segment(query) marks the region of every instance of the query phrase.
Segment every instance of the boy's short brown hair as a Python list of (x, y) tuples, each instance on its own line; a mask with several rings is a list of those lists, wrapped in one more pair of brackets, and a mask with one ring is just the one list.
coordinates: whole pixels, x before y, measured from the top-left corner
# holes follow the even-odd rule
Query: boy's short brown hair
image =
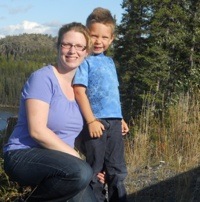
[(96, 7), (88, 17), (86, 21), (86, 25), (89, 29), (91, 25), (91, 24), (96, 23), (101, 23), (107, 25), (111, 27), (112, 32), (113, 36), (115, 32), (116, 21), (113, 17), (110, 11), (107, 9), (99, 7), (97, 7), (97, 9)]

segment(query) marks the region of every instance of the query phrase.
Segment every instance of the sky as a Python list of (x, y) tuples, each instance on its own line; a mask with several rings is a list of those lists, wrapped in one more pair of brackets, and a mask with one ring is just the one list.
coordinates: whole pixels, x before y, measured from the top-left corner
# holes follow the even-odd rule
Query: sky
[(88, 15), (92, 12), (93, 8), (100, 7), (106, 8), (110, 10), (112, 14), (116, 16), (117, 24), (120, 24), (122, 16), (122, 14), (124, 11), (121, 7), (123, 0), (0, 0), (0, 38), (4, 37), (8, 35), (17, 35), (25, 33), (33, 33), (48, 34), (54, 36), (56, 36), (59, 28), (64, 24), (69, 23), (74, 21), (83, 23), (84, 25)]

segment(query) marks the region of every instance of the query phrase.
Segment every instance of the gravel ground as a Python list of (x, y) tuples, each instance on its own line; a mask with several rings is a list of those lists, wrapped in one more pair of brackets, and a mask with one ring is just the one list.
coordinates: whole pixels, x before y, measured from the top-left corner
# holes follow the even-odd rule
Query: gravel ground
[(191, 170), (183, 173), (177, 173), (170, 168), (170, 166), (166, 165), (165, 162), (160, 162), (160, 164), (152, 167), (147, 166), (139, 168), (134, 169), (128, 168), (129, 172), (128, 176), (125, 183), (126, 183), (128, 195), (128, 201), (131, 202), (200, 202), (200, 167)]

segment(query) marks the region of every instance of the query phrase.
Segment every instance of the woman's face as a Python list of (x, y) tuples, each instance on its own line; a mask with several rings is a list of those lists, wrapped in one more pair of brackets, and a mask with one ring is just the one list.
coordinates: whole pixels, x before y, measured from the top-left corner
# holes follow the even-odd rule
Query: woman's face
[(84, 59), (88, 54), (86, 50), (86, 44), (87, 46), (86, 40), (83, 34), (82, 33), (71, 30), (63, 35), (59, 49), (58, 53), (58, 57), (59, 63), (62, 67), (63, 68), (67, 70), (75, 69), (81, 64)]

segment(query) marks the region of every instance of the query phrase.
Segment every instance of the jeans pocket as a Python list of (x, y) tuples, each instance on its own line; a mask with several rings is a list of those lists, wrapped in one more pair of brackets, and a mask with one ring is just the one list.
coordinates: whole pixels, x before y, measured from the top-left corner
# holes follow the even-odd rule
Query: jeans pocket
[(104, 126), (106, 131), (107, 130), (110, 128), (110, 124), (108, 120), (104, 119), (100, 119), (100, 121)]

